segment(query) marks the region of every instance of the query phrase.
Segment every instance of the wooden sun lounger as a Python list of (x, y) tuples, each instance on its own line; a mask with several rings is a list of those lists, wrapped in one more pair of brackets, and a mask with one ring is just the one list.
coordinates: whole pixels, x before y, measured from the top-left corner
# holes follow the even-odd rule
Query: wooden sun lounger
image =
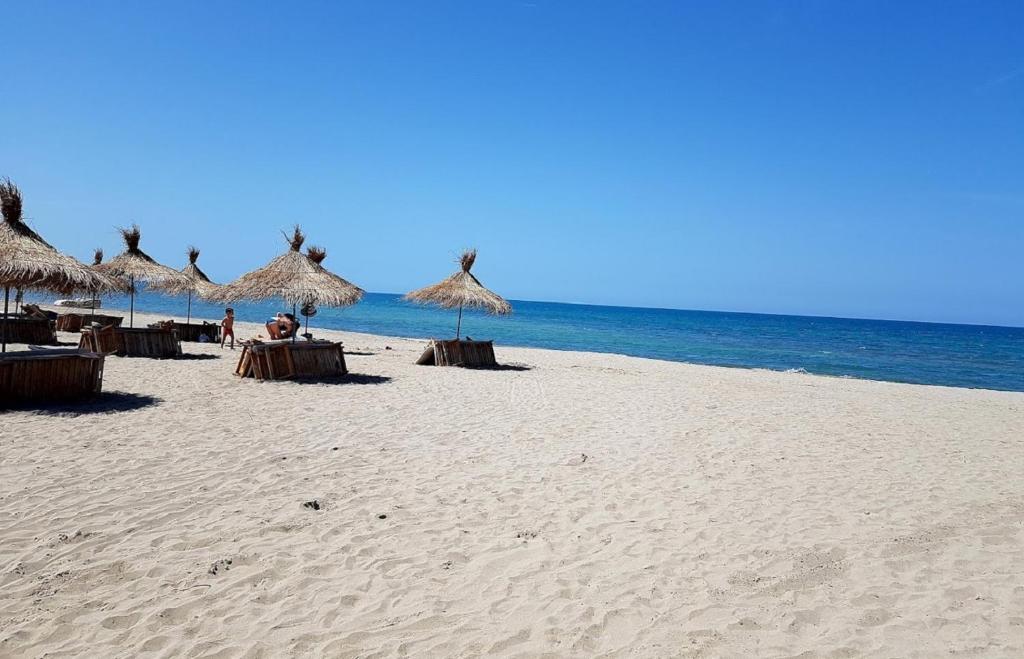
[(207, 322), (197, 323), (182, 323), (171, 320), (150, 323), (147, 327), (152, 329), (173, 330), (177, 332), (179, 341), (198, 342), (201, 335), (206, 335), (211, 342), (218, 342), (220, 339), (220, 326), (216, 324)]
[(97, 323), (101, 326), (120, 326), (124, 317), (95, 314), (66, 313), (58, 315), (56, 322), (56, 329), (59, 331), (72, 332), (77, 333), (84, 327), (93, 323)]
[(420, 365), (454, 366), (473, 367), (490, 367), (497, 366), (492, 341), (452, 340), (440, 340), (432, 339), (430, 343), (416, 363)]
[(82, 328), (79, 348), (103, 354), (115, 354), (119, 356), (159, 358), (173, 358), (181, 355), (180, 343), (175, 330), (159, 328), (128, 328), (109, 326), (101, 328)]
[(348, 374), (342, 344), (329, 341), (305, 341), (295, 342), (288, 339), (268, 342), (252, 341), (242, 342), (243, 349), (234, 373), (241, 377), (253, 377), (258, 380), (274, 380), (300, 378), (334, 377)]
[(205, 335), (209, 338), (210, 342), (220, 342), (220, 325), (206, 322), (202, 323), (187, 323), (174, 322), (173, 327), (177, 332), (180, 341), (193, 342), (200, 342), (200, 336)]
[[(6, 337), (7, 343), (15, 343), (39, 345), (56, 345), (58, 341), (54, 322), (46, 318), (9, 315), (6, 320), (6, 330), (0, 325), (0, 332), (6, 331)], [(0, 323), (4, 322), (0, 317)]]
[(88, 398), (101, 393), (104, 362), (104, 355), (74, 350), (40, 350), (34, 351), (8, 353), (0, 356), (0, 406), (8, 402), (53, 402)]

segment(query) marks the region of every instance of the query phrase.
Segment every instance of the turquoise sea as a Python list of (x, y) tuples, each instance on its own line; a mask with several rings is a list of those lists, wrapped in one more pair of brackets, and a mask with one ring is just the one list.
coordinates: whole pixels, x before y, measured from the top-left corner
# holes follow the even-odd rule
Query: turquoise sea
[[(615, 353), (666, 360), (723, 366), (805, 371), (817, 374), (923, 384), (1024, 391), (1024, 328), (1017, 328), (775, 315), (578, 305), (542, 302), (512, 301), (514, 314), (501, 318), (466, 311), (462, 333), (478, 339), (494, 339), (500, 345)], [(325, 328), (413, 338), (454, 336), (456, 313), (404, 303), (398, 295), (370, 293), (358, 305), (344, 309), (321, 309), (311, 322), (312, 331)], [(136, 301), (136, 309), (184, 320), (187, 301), (144, 292)], [(284, 308), (279, 304), (234, 304), (238, 320), (261, 322)], [(193, 301), (193, 317), (221, 319), (223, 306)], [(128, 299), (104, 299), (104, 307), (128, 309)]]

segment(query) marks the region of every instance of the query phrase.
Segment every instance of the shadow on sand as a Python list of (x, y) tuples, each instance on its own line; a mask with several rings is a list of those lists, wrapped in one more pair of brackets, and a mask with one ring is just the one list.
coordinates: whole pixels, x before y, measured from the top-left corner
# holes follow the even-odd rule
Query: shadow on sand
[(482, 371), (511, 371), (518, 372), (529, 371), (533, 369), (533, 367), (529, 365), (520, 363), (511, 363), (507, 364), (500, 364), (492, 366), (471, 366), (462, 367), (467, 370)]
[(41, 404), (27, 403), (7, 408), (3, 411), (27, 411), (38, 415), (55, 416), (66, 416), (73, 417), (92, 414), (102, 414), (136, 410), (155, 405), (161, 402), (159, 398), (148, 395), (114, 391), (107, 391), (92, 399), (72, 402)]
[(173, 358), (180, 361), (186, 361), (215, 360), (224, 358), (221, 355), (204, 353), (184, 353)]
[(300, 377), (283, 380), (273, 381), (280, 383), (313, 384), (336, 385), (381, 385), (390, 382), (393, 378), (386, 376), (352, 373), (343, 376), (327, 377)]

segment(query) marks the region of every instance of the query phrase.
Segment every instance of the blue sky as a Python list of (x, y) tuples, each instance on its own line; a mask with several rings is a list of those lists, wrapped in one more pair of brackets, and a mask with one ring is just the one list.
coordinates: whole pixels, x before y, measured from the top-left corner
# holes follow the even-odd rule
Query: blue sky
[(159, 260), (181, 267), (188, 243), (201, 247), (203, 269), (222, 282), (262, 264), (285, 247), (279, 232), (297, 222), (329, 252), (326, 265), (370, 291), (403, 292), (446, 276), (460, 247), (479, 247), (477, 275), (509, 298), (605, 304), (1024, 325), (1024, 3), (1015, 2), (493, 2), (111, 3), (5, 2), (1, 112), (0, 171), (22, 186), (29, 221), (56, 246), (86, 260), (94, 247), (120, 251), (115, 227), (135, 220), (143, 229), (143, 248)]

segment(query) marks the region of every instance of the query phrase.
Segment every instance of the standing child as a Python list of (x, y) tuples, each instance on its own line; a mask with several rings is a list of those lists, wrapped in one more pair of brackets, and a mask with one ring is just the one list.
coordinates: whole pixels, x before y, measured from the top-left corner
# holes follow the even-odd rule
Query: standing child
[(225, 311), (225, 316), (221, 323), (221, 332), (222, 338), (221, 347), (223, 348), (226, 340), (229, 334), (231, 338), (230, 349), (234, 349), (234, 336), (233, 331), (234, 313), (233, 308), (227, 308)]

